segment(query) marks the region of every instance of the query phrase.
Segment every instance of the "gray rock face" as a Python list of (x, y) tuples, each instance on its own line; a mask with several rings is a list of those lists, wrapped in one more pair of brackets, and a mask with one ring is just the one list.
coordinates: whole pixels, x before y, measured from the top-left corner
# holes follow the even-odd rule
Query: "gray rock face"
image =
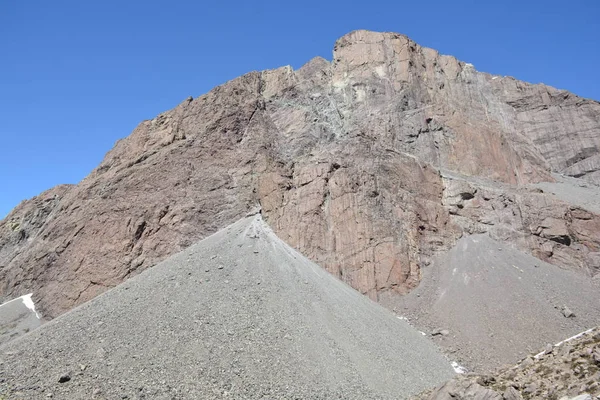
[(376, 301), (382, 293), (405, 293), (419, 283), (422, 268), (436, 253), (447, 250), (460, 236), (478, 231), (509, 242), (547, 261), (595, 274), (600, 266), (600, 217), (592, 210), (573, 206), (553, 196), (522, 185), (554, 180), (552, 172), (579, 177), (592, 187), (599, 182), (600, 103), (551, 88), (478, 72), (472, 66), (418, 45), (400, 34), (355, 31), (336, 41), (332, 62), (317, 57), (295, 72), (289, 67), (247, 74), (139, 125), (130, 136), (118, 142), (95, 171), (77, 185), (57, 188), (18, 206), (0, 225), (0, 297), (7, 298), (33, 291), (44, 315), (51, 318), (84, 302), (242, 216), (259, 204), (265, 217), (284, 240), (341, 279)]

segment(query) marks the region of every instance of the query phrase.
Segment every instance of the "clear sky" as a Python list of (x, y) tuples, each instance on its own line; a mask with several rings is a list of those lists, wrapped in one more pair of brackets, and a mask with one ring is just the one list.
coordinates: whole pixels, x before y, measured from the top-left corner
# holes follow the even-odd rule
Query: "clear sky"
[(334, 41), (349, 31), (363, 29), (404, 33), (419, 43), (473, 64), (481, 71), (511, 76), (534, 83), (541, 82), (600, 101), (598, 70), (600, 63), (600, 1), (596, 0), (412, 1), (393, 0), (209, 1), (106, 0), (98, 1), (0, 0), (0, 219), (21, 201), (60, 183), (77, 183), (98, 164), (117, 139), (124, 137), (141, 121), (173, 107), (190, 95), (195, 97), (226, 81), (247, 72), (287, 65), (297, 68), (317, 54), (330, 60)]

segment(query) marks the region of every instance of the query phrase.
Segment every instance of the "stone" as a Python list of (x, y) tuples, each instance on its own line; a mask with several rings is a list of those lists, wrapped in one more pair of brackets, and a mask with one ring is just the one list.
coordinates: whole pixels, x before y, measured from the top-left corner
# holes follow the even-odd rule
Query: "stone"
[(522, 400), (523, 398), (520, 393), (521, 392), (517, 391), (514, 387), (508, 387), (504, 392), (502, 396), (503, 396), (503, 400)]
[(567, 318), (574, 318), (575, 316), (575, 315), (567, 306), (563, 306), (561, 311), (564, 317)]
[(64, 373), (59, 376), (58, 381), (60, 383), (65, 383), (71, 380), (70, 374), (68, 373)]

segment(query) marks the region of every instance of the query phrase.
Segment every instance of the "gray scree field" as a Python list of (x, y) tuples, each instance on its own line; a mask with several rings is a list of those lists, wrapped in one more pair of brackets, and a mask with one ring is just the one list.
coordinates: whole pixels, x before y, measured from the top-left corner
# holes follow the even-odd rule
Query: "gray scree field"
[(51, 397), (55, 399), (162, 399), (221, 398), (244, 399), (395, 399), (408, 397), (451, 378), (454, 374), (449, 361), (438, 351), (435, 345), (404, 321), (335, 278), (277, 238), (258, 214), (239, 221), (87, 303), (0, 348), (0, 399), (38, 399)]
[(483, 234), (462, 237), (449, 252), (441, 255), (425, 270), (420, 286), (405, 297), (392, 299), (383, 303), (405, 317), (417, 328), (426, 332), (459, 363), (470, 371), (485, 372), (504, 365), (513, 365), (528, 354), (540, 352), (547, 343), (552, 344), (600, 324), (600, 286), (587, 276), (546, 263), (513, 247), (508, 243), (501, 243)]

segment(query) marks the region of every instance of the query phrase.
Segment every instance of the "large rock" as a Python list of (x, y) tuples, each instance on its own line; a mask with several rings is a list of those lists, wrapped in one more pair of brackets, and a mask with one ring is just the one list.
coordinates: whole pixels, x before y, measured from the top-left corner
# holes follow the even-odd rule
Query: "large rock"
[[(464, 233), (489, 232), (496, 238), (508, 240), (550, 262), (595, 272), (599, 264), (598, 215), (588, 210), (576, 211), (551, 195), (516, 186), (554, 180), (551, 171), (599, 182), (600, 104), (553, 88), (477, 72), (473, 66), (420, 46), (400, 34), (355, 31), (336, 41), (332, 63), (317, 57), (295, 72), (289, 67), (244, 75), (139, 125), (130, 136), (118, 142), (100, 165), (78, 185), (58, 188), (20, 205), (0, 225), (0, 297), (9, 298), (33, 291), (44, 315), (51, 318), (89, 299), (233, 221), (260, 203), (266, 218), (283, 239), (374, 300), (384, 292), (404, 293), (419, 283), (421, 266), (435, 253), (446, 250)], [(448, 173), (481, 179), (461, 188), (447, 179)]]

